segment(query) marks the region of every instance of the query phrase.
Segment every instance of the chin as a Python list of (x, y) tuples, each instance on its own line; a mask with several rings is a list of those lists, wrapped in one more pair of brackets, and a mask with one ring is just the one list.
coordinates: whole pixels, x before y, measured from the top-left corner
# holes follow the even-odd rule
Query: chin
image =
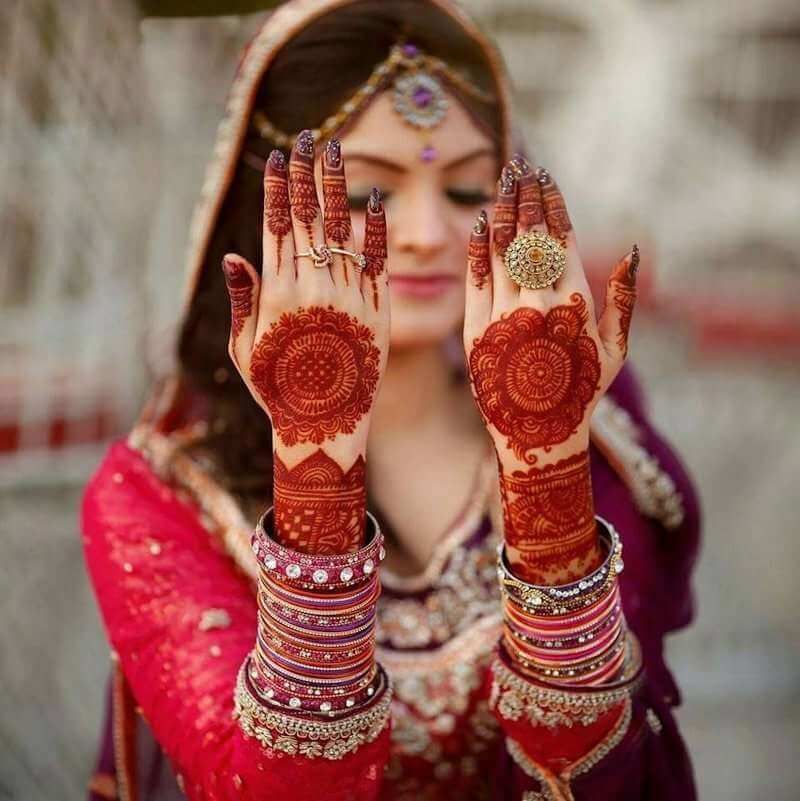
[(446, 342), (455, 332), (460, 331), (463, 321), (463, 299), (458, 303), (452, 303), (410, 304), (397, 301), (392, 297), (390, 344), (391, 348), (403, 348), (426, 347)]

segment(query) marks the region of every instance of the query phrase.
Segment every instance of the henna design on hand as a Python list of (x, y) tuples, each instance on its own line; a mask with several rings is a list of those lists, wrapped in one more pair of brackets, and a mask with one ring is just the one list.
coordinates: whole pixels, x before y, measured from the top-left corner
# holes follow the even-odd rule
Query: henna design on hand
[(488, 222), (487, 213), (482, 209), (471, 232), (468, 253), (468, 263), (474, 286), (478, 289), (483, 289), (486, 284), (491, 273), (491, 264)]
[(634, 244), (632, 249), (630, 262), (627, 268), (616, 271), (610, 280), (613, 287), (613, 302), (619, 313), (619, 332), (616, 339), (616, 343), (623, 355), (627, 355), (629, 331), (636, 299), (636, 278), (638, 271), (640, 256), (638, 245)]
[(314, 176), (314, 141), (312, 133), (308, 130), (304, 130), (299, 135), (291, 154), (289, 183), (291, 202), (291, 211), (295, 218), (303, 224), (307, 232), (310, 243), (314, 244), (313, 230), (312, 225), (320, 212)]
[(323, 174), (324, 220), (324, 229), (328, 243), (336, 245), (341, 248), (349, 239), (352, 231), (343, 162), (341, 158), (341, 147), (339, 141), (331, 138), (326, 147)]
[(368, 201), (366, 215), (364, 249), (366, 264), (362, 274), (368, 278), (372, 287), (374, 308), (378, 310), (378, 277), (383, 274), (388, 253), (387, 248), (387, 231), (385, 213), (380, 191), (373, 187)]
[(500, 179), (497, 186), (497, 190), (492, 227), (492, 232), (495, 252), (501, 258), (516, 235), (517, 213), (517, 183), (513, 169), (506, 165), (502, 170)]
[(230, 256), (224, 256), (222, 264), (231, 307), (231, 335), (234, 342), (242, 330), (247, 319), (252, 314), (252, 296), (253, 284), (251, 276), (241, 261)]
[(521, 156), (516, 156), (511, 163), (517, 177), (518, 195), (518, 223), (522, 228), (527, 229), (544, 222), (544, 212), (540, 186), (528, 162)]
[(336, 554), (356, 551), (363, 543), (366, 501), (365, 460), (360, 455), (346, 473), (335, 460), (319, 449), (290, 470), (275, 453), (274, 460), (274, 504), (275, 536), (286, 546), (305, 553)]
[(276, 243), (275, 261), (276, 265), (276, 271), (279, 271), (281, 261), (280, 257), (284, 239), (291, 230), (291, 224), (288, 188), (288, 176), (285, 156), (278, 150), (273, 150), (268, 158), (265, 171), (265, 189), (264, 222), (270, 234), (275, 237)]
[(540, 168), (537, 172), (537, 179), (541, 188), (544, 217), (550, 233), (565, 244), (567, 234), (572, 230), (572, 224), (566, 208), (565, 202), (559, 187), (546, 169)]
[(304, 441), (319, 444), (340, 434), (352, 433), (360, 419), (370, 410), (379, 379), (380, 354), (373, 332), (356, 318), (330, 307), (314, 307), (284, 313), (263, 335), (254, 349), (251, 364), (251, 379), (269, 412), (275, 432), (287, 447)]
[(589, 452), (585, 451), (545, 467), (513, 472), (509, 475), (501, 472), (500, 483), (503, 506), (504, 532), (510, 563), (516, 575), (523, 580), (541, 584), (563, 581), (584, 575), (599, 564), (600, 555), (598, 546), (592, 494)]
[(548, 452), (552, 446), (565, 441), (576, 431), (599, 388), (600, 366), (596, 344), (586, 333), (588, 314), (586, 302), (578, 292), (570, 296), (571, 303), (554, 307), (544, 314), (532, 308), (522, 307), (490, 324), (482, 336), (476, 339), (469, 358), (470, 375), (477, 402), (485, 419), (508, 438), (507, 444), (517, 457), (530, 464), (536, 463), (536, 456), (529, 454), (530, 449), (541, 448)]

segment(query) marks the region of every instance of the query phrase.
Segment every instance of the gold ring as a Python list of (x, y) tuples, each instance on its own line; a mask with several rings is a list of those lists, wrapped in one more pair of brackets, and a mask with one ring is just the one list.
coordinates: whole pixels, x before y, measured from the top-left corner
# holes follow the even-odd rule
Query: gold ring
[(333, 261), (331, 249), (327, 245), (315, 246), (312, 245), (309, 252), (298, 253), (293, 256), (295, 260), (302, 258), (311, 258), (314, 266), (317, 268), (331, 267)]
[(366, 257), (363, 253), (359, 253), (336, 247), (329, 248), (331, 253), (343, 255), (349, 257), (360, 271), (363, 271), (366, 267), (367, 262)]
[(533, 231), (518, 235), (509, 245), (504, 256), (506, 271), (509, 277), (520, 286), (529, 289), (542, 289), (553, 285), (564, 272), (566, 265), (566, 252), (564, 246), (556, 239), (548, 234)]

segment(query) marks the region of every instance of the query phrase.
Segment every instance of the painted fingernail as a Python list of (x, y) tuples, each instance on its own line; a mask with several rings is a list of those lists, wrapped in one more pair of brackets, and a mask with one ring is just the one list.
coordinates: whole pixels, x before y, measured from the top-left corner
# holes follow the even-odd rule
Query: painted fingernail
[(511, 160), (509, 164), (511, 168), (514, 172), (517, 178), (524, 177), (532, 173), (531, 166), (522, 154), (516, 154)]
[(380, 190), (377, 187), (373, 187), (369, 196), (368, 205), (369, 210), (373, 213), (377, 213), (381, 211), (382, 207), (382, 198)]
[(486, 211), (482, 210), (479, 214), (473, 228), (473, 233), (477, 235), (481, 235), (485, 233), (487, 229), (488, 225), (488, 217)]
[(313, 158), (314, 152), (314, 138), (312, 132), (306, 128), (305, 130), (301, 131), (297, 138), (295, 148), (298, 154)]
[(514, 171), (509, 166), (505, 166), (501, 172), (500, 183), (500, 189), (502, 194), (514, 194), (516, 190), (516, 177)]
[(249, 274), (243, 264), (243, 263), (226, 255), (222, 261), (222, 266), (227, 286), (233, 288), (249, 287), (253, 284)]
[(628, 273), (630, 278), (635, 279), (639, 269), (640, 259), (640, 252), (638, 244), (634, 243), (631, 250), (631, 256), (628, 268)]
[(286, 159), (284, 155), (280, 150), (275, 149), (271, 151), (268, 160), (268, 165), (274, 169), (284, 170), (286, 166)]
[(341, 163), (341, 142), (337, 139), (334, 138), (329, 140), (326, 146), (325, 154), (327, 165), (333, 168), (338, 168)]
[(543, 186), (548, 184), (551, 180), (550, 174), (545, 168), (539, 167), (536, 172), (536, 177), (539, 184)]

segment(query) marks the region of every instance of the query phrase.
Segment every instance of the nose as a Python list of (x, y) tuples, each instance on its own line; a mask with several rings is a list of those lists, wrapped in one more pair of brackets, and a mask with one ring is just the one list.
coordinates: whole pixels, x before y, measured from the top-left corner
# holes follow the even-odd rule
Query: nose
[(440, 190), (432, 186), (419, 186), (412, 191), (394, 195), (389, 221), (391, 244), (398, 250), (421, 259), (428, 259), (439, 254), (446, 248), (448, 241), (447, 209)]

